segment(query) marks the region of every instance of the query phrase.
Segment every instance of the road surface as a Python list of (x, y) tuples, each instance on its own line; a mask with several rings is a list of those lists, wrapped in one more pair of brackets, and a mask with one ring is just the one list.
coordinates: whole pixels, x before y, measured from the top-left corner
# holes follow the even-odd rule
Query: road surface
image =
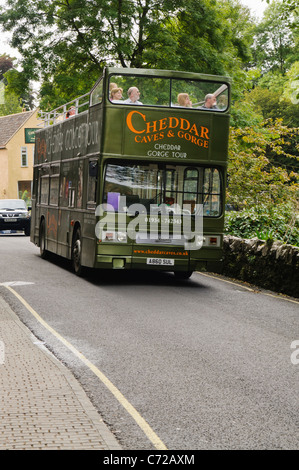
[(85, 278), (79, 278), (73, 274), (69, 263), (56, 256), (47, 261), (40, 258), (38, 249), (22, 234), (0, 235), (1, 270), (0, 275), (0, 293), (24, 322), (53, 353), (70, 368), (124, 449), (155, 449), (162, 443), (169, 450), (227, 449), (299, 449), (298, 414), (299, 366), (295, 350), (291, 348), (299, 338), (299, 301), (264, 291), (223, 277), (196, 273), (187, 281), (176, 281), (172, 274), (150, 274), (119, 271), (96, 273), (92, 272)]

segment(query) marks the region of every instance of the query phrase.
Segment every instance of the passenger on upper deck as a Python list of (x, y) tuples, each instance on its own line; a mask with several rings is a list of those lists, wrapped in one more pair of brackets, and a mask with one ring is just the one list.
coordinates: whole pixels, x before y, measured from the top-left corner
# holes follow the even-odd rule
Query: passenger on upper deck
[(114, 88), (118, 88), (118, 87), (117, 83), (113, 82), (110, 82), (109, 87), (109, 91), (111, 94), (111, 90)]
[(111, 89), (110, 96), (110, 100), (113, 102), (123, 102), (122, 99), (122, 95), (123, 89), (119, 87), (114, 87), (116, 88)]
[(72, 116), (76, 114), (76, 110), (75, 106), (71, 106), (67, 112), (66, 115), (66, 119), (67, 119)]
[(143, 103), (139, 101), (138, 101), (140, 94), (140, 93), (137, 87), (130, 87), (128, 90), (128, 99), (123, 102), (125, 104), (129, 104), (142, 105)]
[(218, 110), (219, 109), (217, 106), (216, 96), (213, 94), (207, 94), (205, 97), (205, 101), (204, 105), (199, 109), (214, 109)]
[(192, 107), (192, 103), (188, 94), (186, 93), (179, 93), (177, 97), (178, 105), (184, 107)]

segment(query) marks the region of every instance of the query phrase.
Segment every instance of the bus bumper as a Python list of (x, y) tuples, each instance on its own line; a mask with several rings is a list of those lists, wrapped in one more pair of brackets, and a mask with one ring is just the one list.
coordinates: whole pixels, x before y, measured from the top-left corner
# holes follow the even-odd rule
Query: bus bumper
[[(207, 249), (203, 249), (195, 252), (180, 250), (182, 251), (172, 252), (177, 248), (170, 248), (166, 251), (164, 247), (142, 247), (134, 248), (126, 246), (122, 248), (118, 247), (118, 251), (114, 254), (108, 253), (97, 253), (94, 267), (97, 269), (122, 269), (126, 270), (130, 269), (145, 270), (158, 270), (175, 272), (176, 271), (207, 271), (219, 272), (220, 262), (223, 254), (221, 249), (217, 248)], [(106, 251), (107, 247), (102, 251)]]
[[(148, 257), (144, 257), (132, 258), (132, 256), (112, 256), (98, 255), (96, 261), (95, 268), (104, 269), (127, 269), (150, 270), (177, 271), (180, 270), (180, 271), (195, 270), (195, 263), (192, 270), (189, 260), (173, 259), (166, 259), (160, 265), (158, 261), (157, 264), (148, 264)], [(153, 258), (159, 260), (164, 260), (164, 258)]]

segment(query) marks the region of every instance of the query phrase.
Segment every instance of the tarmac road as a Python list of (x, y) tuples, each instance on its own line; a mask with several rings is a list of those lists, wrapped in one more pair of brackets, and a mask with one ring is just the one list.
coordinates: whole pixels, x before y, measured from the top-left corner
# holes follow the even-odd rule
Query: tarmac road
[[(84, 279), (76, 277), (72, 272), (68, 263), (54, 256), (48, 261), (40, 259), (38, 249), (22, 234), (0, 235), (1, 283), (9, 283), (13, 292), (0, 285), (0, 293), (22, 320), (33, 332), (73, 373), (121, 445), (123, 449), (156, 449), (158, 443), (171, 450), (224, 449), (299, 449), (298, 407), (299, 364), (293, 360), (291, 344), (299, 338), (299, 300), (279, 296), (220, 277), (195, 273), (189, 281), (177, 282), (171, 274), (150, 274), (115, 271), (111, 273), (91, 273)], [(33, 311), (27, 309), (14, 292), (27, 302)], [(42, 325), (40, 319), (47, 323)]]

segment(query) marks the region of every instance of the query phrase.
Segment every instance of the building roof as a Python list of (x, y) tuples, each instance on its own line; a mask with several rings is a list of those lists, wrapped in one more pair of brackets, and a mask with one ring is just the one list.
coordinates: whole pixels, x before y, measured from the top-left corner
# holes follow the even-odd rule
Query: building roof
[(15, 134), (37, 110), (32, 110), (34, 111), (29, 111), (0, 117), (0, 148), (5, 148), (7, 144)]

